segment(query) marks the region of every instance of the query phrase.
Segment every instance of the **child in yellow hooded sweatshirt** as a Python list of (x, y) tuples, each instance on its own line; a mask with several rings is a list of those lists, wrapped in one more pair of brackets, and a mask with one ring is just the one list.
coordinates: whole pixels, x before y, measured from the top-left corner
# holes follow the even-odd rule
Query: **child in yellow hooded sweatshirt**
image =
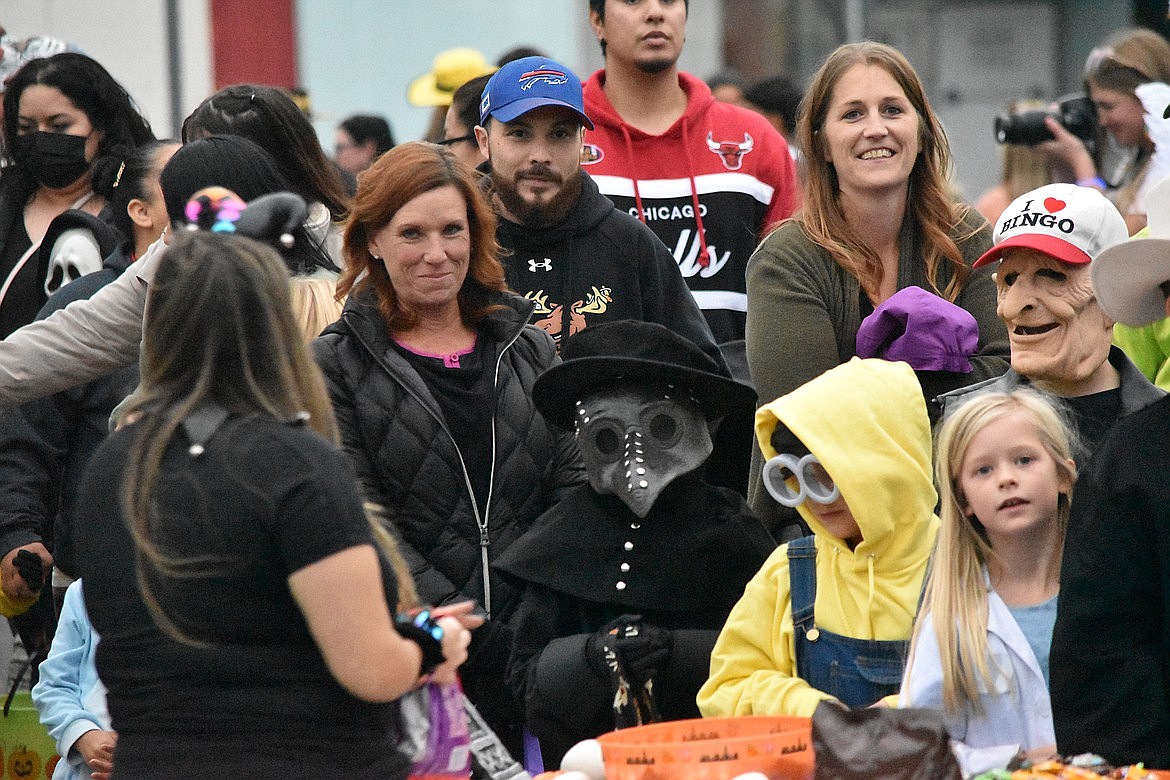
[(749, 583), (723, 628), (711, 656), (710, 676), (697, 695), (698, 708), (707, 717), (757, 714), (811, 716), (820, 700), (835, 700), (850, 707), (864, 707), (897, 692), (927, 564), (939, 526), (932, 475), (931, 433), (921, 389), (912, 369), (904, 363), (854, 358), (756, 411), (756, 434), (766, 460), (765, 483), (774, 497), (796, 507), (814, 535), (779, 546)]

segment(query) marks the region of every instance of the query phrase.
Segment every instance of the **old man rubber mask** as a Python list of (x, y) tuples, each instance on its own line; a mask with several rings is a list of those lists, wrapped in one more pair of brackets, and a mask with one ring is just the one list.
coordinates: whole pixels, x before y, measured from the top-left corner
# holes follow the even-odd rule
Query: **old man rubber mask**
[(637, 517), (645, 518), (663, 490), (678, 477), (698, 469), (712, 453), (713, 445), (707, 422), (695, 403), (684, 391), (663, 385), (652, 385), (648, 387), (610, 387), (587, 396), (577, 404), (576, 432), (591, 487), (598, 493), (614, 495), (624, 502)]
[(1111, 343), (1113, 322), (1098, 305), (1092, 286), (1089, 264), (1067, 264), (1034, 249), (1013, 248), (1005, 251), (996, 273), (997, 313), (1008, 329), (1011, 351), (1011, 365), (1016, 372), (1046, 388), (1060, 393), (1062, 385), (1085, 381), (1106, 361)]

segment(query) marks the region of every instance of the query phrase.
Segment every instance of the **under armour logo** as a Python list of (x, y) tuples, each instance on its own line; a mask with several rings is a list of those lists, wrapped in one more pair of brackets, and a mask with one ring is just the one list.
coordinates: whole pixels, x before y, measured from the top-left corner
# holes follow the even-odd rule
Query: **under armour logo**
[(538, 269), (541, 269), (545, 271), (552, 271), (552, 262), (551, 258), (545, 258), (543, 261), (539, 262), (535, 259), (529, 259), (528, 262), (530, 272), (534, 272)]

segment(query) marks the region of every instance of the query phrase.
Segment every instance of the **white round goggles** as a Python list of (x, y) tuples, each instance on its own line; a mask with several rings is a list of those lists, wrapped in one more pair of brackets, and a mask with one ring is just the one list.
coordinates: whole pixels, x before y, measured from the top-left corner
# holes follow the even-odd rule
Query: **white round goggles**
[[(788, 507), (796, 507), (807, 499), (820, 504), (830, 504), (840, 496), (840, 490), (816, 457), (811, 452), (799, 458), (792, 454), (782, 453), (769, 459), (762, 468), (762, 476), (764, 484), (770, 495), (779, 503)], [(794, 490), (791, 483), (793, 479), (800, 490)]]

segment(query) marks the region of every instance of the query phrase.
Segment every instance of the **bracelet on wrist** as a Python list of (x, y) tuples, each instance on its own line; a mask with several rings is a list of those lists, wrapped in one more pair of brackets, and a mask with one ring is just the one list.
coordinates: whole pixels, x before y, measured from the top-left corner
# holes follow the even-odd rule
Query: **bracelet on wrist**
[(1107, 184), (1100, 176), (1078, 178), (1075, 183), (1077, 186), (1094, 188), (1103, 191), (1109, 188)]
[(400, 635), (416, 643), (420, 648), (422, 654), (419, 677), (427, 677), (439, 666), (446, 661), (441, 642), (444, 634), (442, 627), (434, 621), (429, 610), (424, 610), (414, 615), (401, 614), (396, 617), (395, 626)]

